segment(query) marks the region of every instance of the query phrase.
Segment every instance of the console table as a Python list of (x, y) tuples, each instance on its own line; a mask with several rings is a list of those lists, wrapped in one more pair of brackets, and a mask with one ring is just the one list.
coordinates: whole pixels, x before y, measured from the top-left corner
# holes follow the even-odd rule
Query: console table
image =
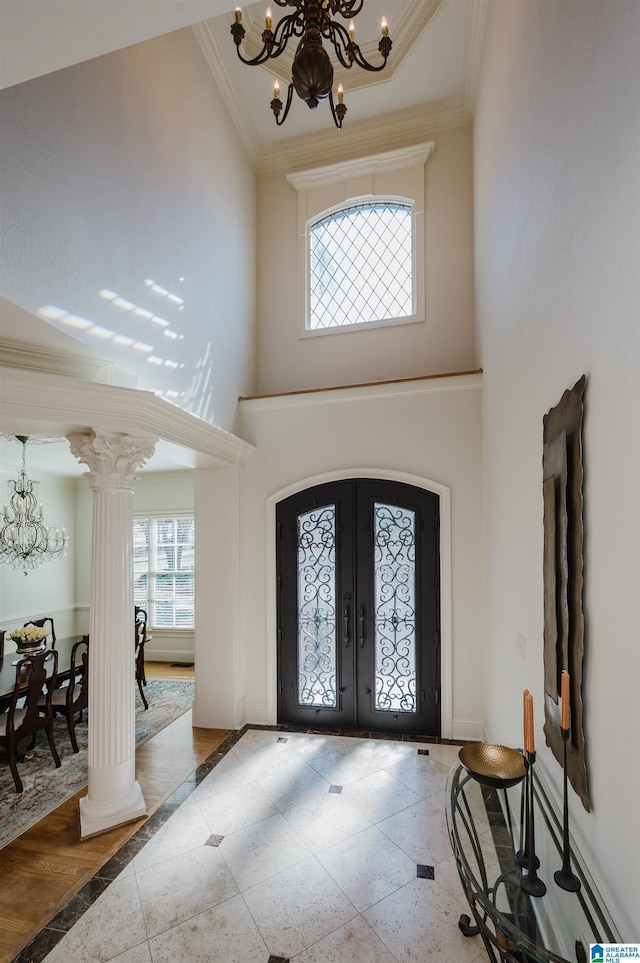
[(492, 963), (588, 963), (590, 943), (614, 943), (622, 940), (575, 846), (571, 845), (571, 866), (582, 885), (577, 893), (559, 889), (554, 880), (554, 872), (562, 865), (562, 833), (561, 820), (544, 779), (536, 766), (534, 784), (534, 802), (536, 853), (540, 860), (538, 874), (548, 889), (543, 897), (530, 897), (521, 886), (523, 871), (516, 861), (515, 853), (523, 848), (521, 833), (524, 783), (505, 789), (490, 789), (479, 784), (460, 763), (449, 774), (446, 791), (446, 816), (451, 845), (462, 884), (473, 918), (463, 914), (458, 925), (466, 936), (481, 936)]

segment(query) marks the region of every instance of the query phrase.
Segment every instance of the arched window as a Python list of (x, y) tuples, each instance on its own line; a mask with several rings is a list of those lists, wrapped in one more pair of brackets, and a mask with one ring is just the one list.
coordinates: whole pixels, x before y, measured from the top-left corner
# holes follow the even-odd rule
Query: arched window
[(307, 331), (405, 319), (415, 314), (415, 301), (412, 206), (407, 203), (392, 201), (369, 201), (339, 209), (312, 222), (309, 227), (308, 296)]

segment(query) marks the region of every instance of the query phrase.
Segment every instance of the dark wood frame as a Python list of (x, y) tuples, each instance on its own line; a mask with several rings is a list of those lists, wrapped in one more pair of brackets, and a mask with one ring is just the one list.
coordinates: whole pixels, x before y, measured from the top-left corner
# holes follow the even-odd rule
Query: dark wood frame
[(586, 762), (582, 692), (585, 628), (583, 605), (584, 570), (583, 487), (583, 464), (582, 431), (586, 378), (584, 374), (573, 388), (565, 391), (559, 403), (544, 416), (543, 448), (544, 548), (543, 574), (544, 580), (544, 732), (546, 740), (559, 764), (563, 765), (564, 747), (561, 732), (560, 678), (563, 668), (570, 672), (570, 736), (567, 748), (567, 769), (570, 782), (586, 810), (590, 811)]

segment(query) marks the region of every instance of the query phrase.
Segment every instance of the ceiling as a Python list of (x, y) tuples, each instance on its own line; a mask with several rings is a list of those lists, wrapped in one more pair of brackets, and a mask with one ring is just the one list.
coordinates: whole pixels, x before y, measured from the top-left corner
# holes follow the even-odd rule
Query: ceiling
[[(404, 117), (408, 126), (415, 125), (417, 116), (472, 108), (486, 0), (369, 0), (355, 19), (356, 38), (370, 62), (379, 63), (378, 45), (382, 15), (386, 16), (393, 45), (386, 69), (376, 74), (357, 67), (336, 69), (335, 84), (343, 82), (347, 112), (342, 133), (335, 130), (328, 102), (311, 111), (296, 95), (285, 125), (277, 127), (270, 109), (274, 75), (279, 77), (284, 94), (289, 79), (294, 47), (267, 67), (247, 67), (238, 60), (230, 30), (237, 0), (127, 0), (118, 3), (95, 0), (2, 0), (0, 7), (0, 85), (6, 87), (187, 26), (191, 26), (248, 151), (256, 166), (266, 165), (291, 151), (292, 144), (308, 140), (311, 150), (317, 138), (331, 134), (335, 144), (347, 141), (349, 131), (362, 138), (366, 128), (375, 128), (378, 143), (386, 127), (390, 137), (398, 139)], [(258, 52), (268, 0), (242, 6), (246, 56)], [(271, 1), (274, 25), (287, 12)]]
[[(328, 152), (374, 152), (396, 145), (418, 128), (453, 125), (472, 112), (487, 0), (368, 0), (355, 20), (356, 38), (370, 62), (379, 63), (380, 17), (386, 16), (393, 45), (386, 69), (376, 74), (357, 68), (336, 70), (335, 83), (343, 82), (348, 112), (341, 132), (335, 129), (327, 102), (312, 111), (295, 96), (286, 124), (278, 128), (270, 110), (274, 73), (264, 67), (248, 67), (238, 60), (230, 31), (236, 0), (126, 0), (122, 3), (97, 0), (2, 0), (0, 7), (0, 86), (7, 87), (187, 26), (193, 28), (203, 54), (233, 118), (248, 153), (258, 170), (285, 164), (303, 166), (308, 159), (328, 156)], [(77, 475), (86, 470), (70, 455), (67, 443), (28, 446), (29, 465), (34, 469)], [(245, 53), (257, 53), (268, 0), (241, 7), (246, 34)], [(4, 475), (19, 468), (20, 445), (0, 439), (0, 466)], [(283, 95), (289, 79), (293, 49), (276, 62)], [(181, 467), (158, 453), (149, 465), (152, 470)], [(285, 12), (272, 0), (274, 26)]]

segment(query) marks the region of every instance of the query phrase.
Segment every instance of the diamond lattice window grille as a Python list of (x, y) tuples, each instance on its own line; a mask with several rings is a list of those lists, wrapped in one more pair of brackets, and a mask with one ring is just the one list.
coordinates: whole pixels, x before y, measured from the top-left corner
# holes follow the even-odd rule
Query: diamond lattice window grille
[(377, 202), (342, 209), (316, 221), (310, 228), (310, 295), (308, 328), (312, 330), (371, 322), (392, 320), (411, 316), (414, 312), (412, 211), (409, 205), (387, 202)]

